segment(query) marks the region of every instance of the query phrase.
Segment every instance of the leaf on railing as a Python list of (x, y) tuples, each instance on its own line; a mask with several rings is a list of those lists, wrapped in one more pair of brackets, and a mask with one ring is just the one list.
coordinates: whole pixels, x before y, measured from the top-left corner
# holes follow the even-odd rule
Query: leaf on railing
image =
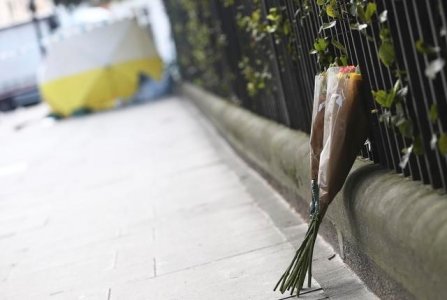
[(379, 57), (382, 62), (385, 66), (390, 67), (394, 61), (395, 59), (395, 54), (394, 47), (391, 42), (386, 42), (381, 44), (379, 51)]
[(338, 13), (336, 8), (337, 7), (330, 4), (329, 3), (326, 7), (326, 14), (331, 17), (333, 18), (337, 18), (338, 17)]
[(345, 46), (338, 41), (334, 39), (331, 42), (334, 47), (338, 49), (342, 52), (346, 54), (347, 54), (347, 50), (346, 50)]
[(413, 136), (413, 128), (412, 124), (410, 120), (403, 117), (401, 117), (393, 116), (397, 118), (395, 125), (398, 128), (401, 135), (407, 138), (412, 138)]
[(386, 90), (380, 90), (376, 91), (372, 91), (375, 101), (385, 108), (391, 108), (394, 102), (395, 96), (393, 93), (385, 91)]
[(445, 64), (445, 60), (442, 58), (437, 58), (429, 63), (426, 68), (425, 70), (425, 74), (428, 78), (432, 79), (435, 79), (436, 75), (444, 68)]
[(366, 7), (366, 9), (364, 13), (365, 22), (370, 23), (373, 16), (376, 13), (377, 9), (377, 4), (372, 2), (369, 2)]
[(439, 138), (438, 141), (438, 148), (441, 154), (446, 155), (447, 155), (447, 135), (446, 133), (442, 133)]
[(418, 136), (415, 136), (413, 142), (413, 151), (416, 155), (420, 155), (424, 154), (425, 151), (424, 150), (423, 143), (421, 138), (418, 134)]
[(393, 42), (392, 44), (391, 34), (388, 28), (387, 27), (383, 27), (380, 32), (381, 46), (380, 44), (379, 53), (379, 57), (381, 61), (385, 66), (389, 67), (394, 63), (395, 59), (395, 52)]
[(337, 21), (334, 20), (334, 21), (327, 23), (323, 23), (320, 28), (319, 32), (323, 31), (324, 30), (329, 29), (335, 26), (337, 22)]
[(429, 117), (431, 122), (435, 123), (438, 119), (438, 110), (437, 103), (436, 105), (435, 103), (431, 105), (430, 110)]
[(314, 44), (314, 49), (318, 51), (319, 52), (323, 52), (327, 49), (328, 45), (329, 44), (327, 40), (323, 38), (318, 38)]
[(422, 54), (435, 54), (439, 52), (440, 52), (440, 48), (429, 45), (426, 44), (423, 40), (419, 39), (420, 40), (417, 40), (415, 45), (418, 52)]

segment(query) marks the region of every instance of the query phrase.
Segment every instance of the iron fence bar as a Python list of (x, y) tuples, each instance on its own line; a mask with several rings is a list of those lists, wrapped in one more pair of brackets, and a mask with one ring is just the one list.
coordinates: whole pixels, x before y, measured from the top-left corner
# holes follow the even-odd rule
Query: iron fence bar
[[(407, 164), (404, 168), (401, 168), (401, 172), (406, 176), (410, 176), (416, 180), (420, 180), (420, 172), (417, 166), (418, 162), (417, 164), (418, 159), (415, 155), (411, 155)], [(398, 152), (404, 148), (408, 149), (409, 145), (409, 141), (404, 137), (394, 128), (391, 130), (394, 134), (394, 139), (396, 143)], [(387, 76), (384, 78), (383, 82), (389, 82), (389, 86), (392, 87), (394, 83), (393, 77), (391, 73), (391, 68), (386, 68), (385, 72)], [(387, 10), (386, 1), (381, 1), (379, 8), (383, 8), (384, 9), (379, 11)], [(376, 23), (376, 30), (373, 30), (374, 36), (376, 31), (380, 30), (379, 23)], [(404, 106), (403, 108), (404, 113), (406, 117), (409, 114)], [(374, 43), (377, 53), (379, 53), (379, 49), (375, 41)], [(390, 18), (388, 17), (386, 21), (387, 24), (390, 24)], [(395, 15), (392, 11), (387, 15)], [(377, 41), (377, 39), (375, 36), (374, 40)], [(396, 157), (400, 158), (400, 154)], [(388, 27), (393, 28), (393, 25)], [(383, 69), (380, 63), (381, 70)], [(394, 40), (392, 44), (395, 44)]]
[[(414, 88), (412, 80), (408, 80), (408, 83), (410, 92), (407, 96), (407, 100), (406, 103), (412, 105), (409, 105), (409, 113), (412, 117), (413, 120), (416, 120), (416, 124), (418, 129), (424, 131), (423, 125), (420, 121), (416, 114), (417, 110), (417, 102), (414, 94), (415, 88)], [(420, 178), (413, 178), (416, 179), (421, 179), (425, 183), (433, 183), (433, 179), (431, 174), (428, 170), (430, 163), (428, 158), (425, 154), (423, 157), (417, 157), (416, 162), (418, 165), (420, 173)], [(391, 28), (395, 29), (397, 38), (396, 42), (400, 43), (399, 44), (399, 49), (406, 49), (403, 37), (404, 37), (405, 33), (401, 27), (401, 23), (397, 14), (393, 14), (393, 20)], [(396, 51), (398, 60), (401, 60), (405, 70), (409, 74), (410, 66), (408, 59), (408, 55), (399, 55), (402, 51)], [(392, 5), (393, 11), (397, 11), (394, 2), (390, 5)], [(411, 103), (407, 102), (411, 99)], [(411, 77), (411, 74), (407, 75)]]

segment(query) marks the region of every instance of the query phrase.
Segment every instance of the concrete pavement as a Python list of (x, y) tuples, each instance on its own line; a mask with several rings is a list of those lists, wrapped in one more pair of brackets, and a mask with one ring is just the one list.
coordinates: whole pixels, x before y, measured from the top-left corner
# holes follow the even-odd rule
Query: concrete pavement
[[(241, 161), (188, 101), (173, 97), (163, 101), (67, 120), (53, 124), (33, 121), (17, 127), (15, 115), (1, 116), (9, 120), (0, 124), (0, 135), (3, 141), (0, 156), (0, 299), (280, 299), (288, 296), (271, 291), (305, 234), (306, 225), (267, 183)], [(306, 299), (371, 299), (375, 298), (337, 256), (331, 260), (334, 250), (320, 239), (316, 246), (313, 287), (302, 297)], [(38, 121), (35, 112), (43, 108), (34, 108), (26, 113)], [(19, 118), (22, 125), (26, 117)]]

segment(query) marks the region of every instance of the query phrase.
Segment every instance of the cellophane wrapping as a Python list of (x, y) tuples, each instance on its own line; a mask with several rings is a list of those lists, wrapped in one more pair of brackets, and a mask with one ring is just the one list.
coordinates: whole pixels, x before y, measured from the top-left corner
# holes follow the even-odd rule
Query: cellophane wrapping
[(327, 73), (327, 93), (324, 126), (323, 148), (320, 157), (318, 176), (318, 182), (320, 190), (320, 208), (321, 214), (323, 216), (328, 206), (342, 187), (356, 158), (360, 152), (361, 148), (368, 136), (368, 118), (365, 93), (362, 75), (355, 73), (355, 69), (351, 68), (329, 69)]
[(311, 179), (315, 181), (318, 177), (318, 172), (320, 159), (320, 155), (323, 147), (324, 119), (325, 113), (325, 106), (327, 90), (327, 75), (325, 72), (315, 76), (314, 98), (313, 101), (312, 122), (310, 138), (310, 161)]

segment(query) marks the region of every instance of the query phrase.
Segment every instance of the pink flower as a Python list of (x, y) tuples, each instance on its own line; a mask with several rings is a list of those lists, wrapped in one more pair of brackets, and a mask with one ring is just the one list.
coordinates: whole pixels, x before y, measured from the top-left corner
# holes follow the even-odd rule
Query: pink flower
[(354, 66), (347, 66), (343, 67), (340, 67), (339, 72), (342, 73), (354, 73), (356, 71), (356, 67)]

